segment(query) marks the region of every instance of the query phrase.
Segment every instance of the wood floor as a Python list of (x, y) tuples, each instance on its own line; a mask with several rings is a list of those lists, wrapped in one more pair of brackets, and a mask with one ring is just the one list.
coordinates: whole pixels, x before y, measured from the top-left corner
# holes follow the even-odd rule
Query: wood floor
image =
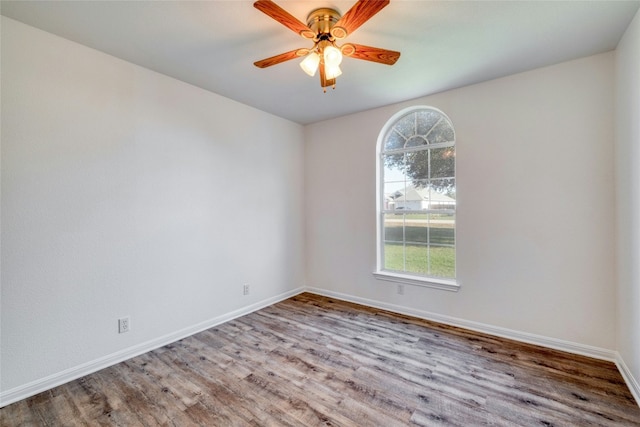
[(303, 294), (1, 409), (1, 426), (57, 426), (93, 425), (115, 426), (405, 426), (640, 426), (640, 411), (614, 364), (489, 336), (314, 295)]

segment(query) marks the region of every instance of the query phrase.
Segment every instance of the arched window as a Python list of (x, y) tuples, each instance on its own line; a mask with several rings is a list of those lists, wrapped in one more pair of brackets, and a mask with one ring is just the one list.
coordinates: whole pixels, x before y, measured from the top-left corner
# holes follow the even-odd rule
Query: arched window
[(376, 276), (382, 279), (447, 289), (456, 289), (455, 225), (456, 221), (455, 134), (451, 120), (439, 109), (421, 106), (408, 108), (394, 115), (383, 128), (378, 139), (378, 262)]

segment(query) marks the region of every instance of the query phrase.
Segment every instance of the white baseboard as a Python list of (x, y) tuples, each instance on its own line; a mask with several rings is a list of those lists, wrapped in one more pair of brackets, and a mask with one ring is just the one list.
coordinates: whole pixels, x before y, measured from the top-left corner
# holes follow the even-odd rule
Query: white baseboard
[(185, 338), (192, 335), (253, 312), (303, 292), (304, 288), (298, 288), (221, 315), (192, 326), (128, 348), (89, 362), (85, 363), (18, 387), (5, 391), (0, 392), (0, 408), (71, 381), (124, 361), (139, 355)]
[(640, 386), (625, 363), (620, 354), (616, 351), (586, 345), (513, 330), (434, 313), (354, 296), (312, 287), (306, 287), (305, 291), (311, 293), (381, 309), (462, 328), (527, 343), (603, 360), (614, 362), (621, 374), (637, 403), (640, 407)]
[(387, 303), (316, 288), (307, 287), (306, 291), (312, 293), (386, 310), (397, 313), (412, 316), (445, 324), (518, 341), (595, 358), (615, 362), (617, 352), (610, 350), (566, 341), (490, 325), (458, 318)]
[(615, 361), (616, 364), (631, 393), (635, 399), (640, 407), (640, 385), (636, 379), (632, 375), (631, 371), (624, 361), (619, 353), (617, 353), (617, 357)]
[(181, 330), (89, 362), (9, 390), (0, 392), (0, 408), (100, 370), (213, 327), (258, 310), (304, 292), (312, 293), (415, 317), (464, 328), (488, 334), (603, 360), (611, 361), (615, 363), (639, 406), (640, 406), (640, 386), (618, 352), (571, 342), (508, 329), (415, 309), (312, 287), (306, 287), (289, 291)]

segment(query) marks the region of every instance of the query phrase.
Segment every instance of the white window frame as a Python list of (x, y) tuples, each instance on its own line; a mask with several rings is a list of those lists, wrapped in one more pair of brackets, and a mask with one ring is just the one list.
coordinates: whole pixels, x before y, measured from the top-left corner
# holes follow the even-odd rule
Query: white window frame
[[(384, 220), (385, 214), (384, 207), (384, 169), (383, 158), (384, 144), (388, 133), (400, 119), (411, 113), (422, 110), (430, 110), (439, 113), (452, 123), (448, 116), (440, 110), (431, 106), (420, 105), (406, 108), (396, 113), (386, 122), (378, 136), (376, 151), (376, 173), (377, 185), (376, 198), (377, 234), (376, 238), (377, 254), (377, 261), (376, 270), (372, 273), (377, 279), (394, 283), (420, 286), (450, 291), (459, 291), (460, 285), (456, 278), (446, 278), (388, 270), (384, 270)], [(454, 249), (456, 253), (456, 271), (457, 269), (457, 237)], [(456, 147), (455, 128), (454, 133), (454, 140), (453, 147)], [(404, 149), (399, 151), (406, 152), (411, 150)]]

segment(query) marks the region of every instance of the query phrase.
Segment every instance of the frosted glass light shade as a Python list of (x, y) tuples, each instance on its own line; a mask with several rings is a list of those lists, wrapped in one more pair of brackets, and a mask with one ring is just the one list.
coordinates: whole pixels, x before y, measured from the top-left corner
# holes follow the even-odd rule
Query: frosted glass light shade
[(306, 56), (300, 64), (300, 66), (303, 70), (306, 73), (310, 76), (314, 76), (317, 70), (319, 65), (320, 59), (319, 55), (315, 52), (311, 52)]
[(339, 66), (342, 60), (342, 54), (340, 50), (333, 46), (328, 46), (323, 49), (324, 60), (325, 64), (329, 67), (335, 67)]
[(325, 74), (327, 79), (333, 79), (341, 75), (343, 73), (342, 72), (338, 65), (332, 66), (326, 65), (325, 68)]

